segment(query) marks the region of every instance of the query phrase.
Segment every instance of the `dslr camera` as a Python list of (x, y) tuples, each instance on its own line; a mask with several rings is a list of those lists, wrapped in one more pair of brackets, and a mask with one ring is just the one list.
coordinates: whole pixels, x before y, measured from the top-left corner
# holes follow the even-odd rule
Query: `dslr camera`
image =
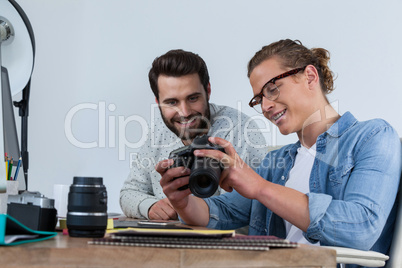
[(202, 198), (206, 198), (211, 196), (218, 190), (220, 176), (223, 166), (220, 162), (214, 159), (206, 157), (195, 157), (193, 153), (198, 149), (210, 149), (217, 150), (224, 152), (224, 148), (208, 141), (209, 136), (205, 135), (201, 135), (196, 137), (190, 145), (182, 147), (171, 152), (168, 159), (174, 159), (174, 163), (170, 168), (183, 166), (189, 168), (190, 170), (189, 184), (179, 188), (179, 190), (184, 190), (190, 187), (190, 191), (196, 196)]
[(57, 223), (57, 211), (54, 207), (54, 199), (50, 199), (46, 197), (38, 192), (33, 192), (25, 191), (17, 195), (9, 195), (7, 202), (7, 214), (11, 216), (29, 228), (33, 230), (46, 231), (54, 231)]

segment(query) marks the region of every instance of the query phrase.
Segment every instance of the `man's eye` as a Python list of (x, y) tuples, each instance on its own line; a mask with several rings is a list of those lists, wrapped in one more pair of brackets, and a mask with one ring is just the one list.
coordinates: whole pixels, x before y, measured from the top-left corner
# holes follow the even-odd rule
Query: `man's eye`
[(189, 98), (190, 103), (191, 102), (194, 102), (198, 100), (200, 98), (197, 96), (193, 96)]
[(165, 104), (171, 106), (175, 106), (177, 102), (177, 101), (172, 100), (170, 101), (165, 102)]
[(277, 90), (278, 86), (274, 84), (268, 84), (264, 89), (264, 95), (269, 96), (275, 94)]

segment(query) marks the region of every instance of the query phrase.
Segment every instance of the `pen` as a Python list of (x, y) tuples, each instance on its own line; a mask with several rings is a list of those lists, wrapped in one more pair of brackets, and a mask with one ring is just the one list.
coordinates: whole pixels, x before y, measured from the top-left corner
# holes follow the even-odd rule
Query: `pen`
[(9, 163), (8, 158), (6, 153), (5, 160), (5, 170), (6, 180), (8, 180), (8, 171)]
[(11, 175), (13, 163), (13, 159), (11, 158), (8, 163), (8, 169), (7, 180), (11, 180)]
[(14, 176), (14, 180), (17, 180), (17, 178), (19, 170), (21, 163), (21, 159), (22, 159), (20, 156), (17, 164), (16, 169)]

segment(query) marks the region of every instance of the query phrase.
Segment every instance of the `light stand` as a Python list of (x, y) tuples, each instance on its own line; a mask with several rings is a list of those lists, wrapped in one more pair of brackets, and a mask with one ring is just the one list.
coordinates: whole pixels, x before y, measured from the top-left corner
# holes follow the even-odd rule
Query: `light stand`
[[(27, 147), (28, 135), (28, 124), (29, 106), (30, 84), (33, 69), (35, 52), (35, 41), (32, 27), (26, 15), (20, 6), (13, 0), (0, 0), (0, 54), (1, 76), (0, 81), (2, 101), (0, 101), (0, 120), (2, 119), (2, 125), (0, 121), (0, 158), (6, 152), (11, 155), (14, 159), (18, 160), (20, 154), (22, 158), (22, 168), (24, 172), (25, 184), (26, 191), (28, 188), (28, 176), (29, 156)], [(18, 102), (14, 102), (14, 105), (19, 108), (19, 114), (21, 117), (21, 153), (19, 150), (18, 137), (15, 125), (15, 119), (12, 104), (12, 96), (22, 91), (22, 99)], [(0, 181), (6, 178), (5, 169), (5, 165), (0, 164)]]

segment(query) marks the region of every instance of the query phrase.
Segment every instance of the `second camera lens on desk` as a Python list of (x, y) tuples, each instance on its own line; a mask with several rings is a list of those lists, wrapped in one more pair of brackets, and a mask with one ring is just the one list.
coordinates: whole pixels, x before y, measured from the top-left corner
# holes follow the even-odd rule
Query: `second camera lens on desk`
[(68, 196), (67, 228), (70, 236), (75, 237), (103, 237), (107, 226), (107, 195), (106, 188), (103, 184), (103, 178), (99, 177), (74, 177)]

